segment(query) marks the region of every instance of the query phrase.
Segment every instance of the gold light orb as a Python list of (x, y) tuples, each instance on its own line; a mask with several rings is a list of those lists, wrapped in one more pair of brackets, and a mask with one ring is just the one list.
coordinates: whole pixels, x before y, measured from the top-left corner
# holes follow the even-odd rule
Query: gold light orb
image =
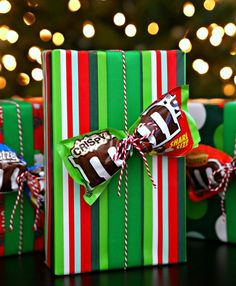
[(194, 15), (195, 11), (195, 6), (191, 3), (193, 2), (186, 2), (185, 4), (184, 2), (183, 9), (183, 14), (188, 17), (192, 17)]
[(81, 4), (79, 0), (69, 0), (68, 4), (68, 8), (71, 12), (75, 12), (79, 10), (81, 8)]
[(50, 30), (46, 29), (42, 29), (39, 34), (40, 35), (40, 39), (45, 42), (50, 41), (52, 37), (52, 34)]
[(224, 30), (227, 35), (232, 37), (233, 36), (236, 34), (236, 25), (233, 23), (229, 23), (225, 25)]
[(215, 47), (220, 45), (222, 41), (222, 37), (221, 36), (217, 34), (213, 34), (210, 38), (209, 40), (212, 46), (216, 46)]
[(225, 80), (229, 79), (232, 75), (233, 73), (233, 71), (231, 67), (227, 66), (223, 67), (220, 71), (220, 77)]
[(204, 8), (209, 11), (212, 11), (215, 7), (216, 3), (215, 0), (205, 0), (203, 4)]
[(37, 0), (28, 0), (27, 3), (28, 6), (31, 7), (35, 8), (39, 6), (37, 5), (39, 5)]
[(42, 69), (38, 68), (34, 68), (31, 73), (32, 77), (35, 81), (41, 81), (43, 78), (43, 74)]
[(0, 40), (5, 41), (7, 40), (7, 34), (10, 30), (11, 29), (7, 26), (5, 25), (1, 25), (3, 26), (0, 26)]
[(17, 41), (19, 37), (18, 33), (16, 31), (12, 30), (11, 30), (7, 32), (6, 37), (7, 41), (12, 44), (16, 42), (17, 42)]
[(129, 37), (134, 37), (136, 35), (137, 31), (137, 29), (135, 25), (133, 24), (128, 24), (125, 28), (125, 34)]
[(159, 25), (155, 22), (151, 22), (148, 26), (147, 30), (150, 35), (156, 35), (158, 33), (159, 29)]
[(36, 19), (36, 16), (31, 12), (26, 12), (23, 17), (23, 20), (25, 24), (29, 26), (35, 23)]
[(195, 71), (202, 75), (207, 73), (209, 69), (209, 64), (205, 61), (201, 59), (197, 59), (193, 61), (192, 66)]
[(0, 13), (3, 14), (7, 14), (11, 9), (11, 3), (9, 1), (5, 0), (1, 0), (0, 3)]
[(55, 44), (53, 45), (59, 46), (63, 44), (65, 40), (64, 35), (62, 33), (58, 32), (54, 33), (52, 37), (52, 42)]
[(7, 54), (2, 57), (2, 62), (6, 70), (7, 69), (8, 71), (12, 71), (16, 68), (17, 64), (16, 60), (14, 56), (9, 54)]
[(2, 76), (0, 76), (0, 89), (4, 89), (6, 87), (6, 83), (7, 83), (5, 78)]
[(30, 78), (28, 74), (24, 73), (19, 73), (17, 77), (17, 81), (19, 85), (24, 86), (28, 85), (30, 82)]
[(223, 91), (226, 97), (227, 96), (233, 96), (235, 92), (235, 86), (232, 84), (225, 84), (223, 87)]
[(184, 38), (180, 40), (179, 43), (179, 47), (183, 52), (187, 53), (191, 51), (192, 50), (192, 46), (191, 42), (188, 38)]
[(95, 29), (93, 23), (89, 21), (85, 21), (87, 22), (84, 22), (83, 27), (83, 33), (86, 38), (90, 38), (94, 37), (95, 33)]
[(119, 12), (115, 14), (113, 18), (113, 21), (116, 26), (123, 26), (125, 23), (126, 19), (124, 14), (120, 12)]
[(208, 35), (209, 33), (207, 28), (206, 27), (202, 27), (198, 29), (196, 33), (196, 36), (199, 38), (197, 39), (204, 40), (208, 37)]

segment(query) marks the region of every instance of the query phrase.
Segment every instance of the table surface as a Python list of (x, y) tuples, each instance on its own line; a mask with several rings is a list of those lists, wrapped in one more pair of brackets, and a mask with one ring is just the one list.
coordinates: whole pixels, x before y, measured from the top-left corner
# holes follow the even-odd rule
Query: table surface
[(26, 285), (59, 286), (63, 285), (70, 286), (99, 286), (103, 285), (108, 286), (137, 285), (148, 286), (146, 285), (169, 286), (186, 286), (184, 285), (193, 286), (219, 286), (231, 286), (236, 285), (236, 244), (223, 244), (216, 242), (193, 240), (188, 240), (188, 262), (176, 265), (155, 267), (138, 268), (125, 271), (106, 271), (97, 273), (58, 277), (54, 277), (44, 264), (44, 258), (43, 253), (36, 253), (26, 254), (21, 257), (13, 256), (12, 257), (0, 258), (0, 286), (17, 285)]

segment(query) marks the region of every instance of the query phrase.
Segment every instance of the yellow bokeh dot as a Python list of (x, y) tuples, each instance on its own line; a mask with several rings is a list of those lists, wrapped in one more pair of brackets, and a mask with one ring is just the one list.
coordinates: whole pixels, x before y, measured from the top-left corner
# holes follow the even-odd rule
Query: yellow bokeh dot
[(184, 3), (183, 7), (183, 11), (184, 15), (188, 17), (192, 17), (193, 16), (195, 12), (195, 8), (193, 4), (191, 2), (188, 2)]
[(23, 17), (23, 20), (25, 24), (29, 26), (30, 25), (34, 24), (36, 20), (36, 19), (35, 15), (31, 12), (26, 12)]
[(47, 41), (51, 40), (52, 36), (52, 34), (50, 30), (46, 29), (42, 29), (39, 34), (40, 35), (40, 39), (43, 41), (47, 42)]
[(95, 34), (95, 29), (93, 23), (89, 21), (85, 21), (87, 22), (84, 22), (83, 27), (83, 33), (86, 38), (92, 38)]
[(191, 42), (188, 38), (184, 38), (180, 40), (179, 44), (179, 48), (183, 51), (187, 53), (191, 51), (192, 50), (192, 46)]
[(125, 15), (123, 13), (119, 12), (115, 14), (113, 18), (113, 21), (115, 25), (120, 26), (124, 25), (126, 20)]
[(79, 0), (69, 0), (68, 4), (68, 8), (71, 12), (75, 12), (79, 10), (81, 8), (81, 4)]
[(56, 46), (59, 46), (63, 44), (65, 39), (64, 38), (63, 34), (59, 32), (57, 32), (53, 34), (52, 41)]
[(229, 23), (225, 25), (224, 29), (225, 33), (229, 36), (234, 36), (236, 33), (236, 25), (233, 23)]
[(19, 37), (18, 33), (16, 31), (12, 30), (11, 30), (7, 32), (6, 37), (7, 41), (12, 44), (16, 42), (17, 42), (17, 41)]
[(220, 77), (225, 80), (229, 79), (232, 75), (233, 73), (233, 71), (231, 67), (225, 66), (227, 67), (223, 67), (220, 71)]
[(134, 37), (136, 35), (137, 31), (136, 26), (133, 24), (128, 24), (125, 28), (125, 34), (129, 37)]
[(223, 87), (223, 91), (226, 96), (233, 96), (235, 92), (235, 86), (232, 84), (225, 84)]
[(0, 13), (3, 14), (7, 14), (11, 9), (11, 3), (9, 1), (5, 0), (1, 0), (0, 3)]
[(42, 69), (38, 68), (34, 68), (31, 73), (33, 79), (37, 81), (41, 81), (43, 78), (43, 74)]
[(6, 86), (6, 79), (2, 76), (0, 76), (0, 89), (4, 89)]
[(207, 28), (206, 27), (202, 27), (198, 29), (196, 33), (196, 36), (201, 40), (205, 40), (208, 36), (209, 33)]
[(216, 3), (215, 0), (205, 0), (203, 4), (204, 8), (209, 11), (212, 11), (215, 7)]
[(197, 59), (193, 61), (192, 66), (194, 70), (200, 74), (204, 74), (208, 72), (209, 68), (209, 64), (205, 61), (201, 59)]
[(17, 64), (15, 57), (9, 54), (7, 54), (2, 57), (2, 62), (6, 70), (7, 69), (8, 71), (12, 71), (16, 68)]
[(28, 74), (24, 73), (20, 73), (17, 78), (17, 80), (19, 84), (20, 85), (25, 86), (29, 84), (30, 82), (30, 78)]
[(8, 26), (4, 25), (2, 26), (0, 26), (0, 40), (4, 41), (7, 40), (7, 34), (10, 30), (10, 28)]
[(159, 29), (159, 27), (157, 23), (155, 22), (151, 22), (148, 26), (147, 30), (149, 34), (154, 35), (156, 35), (158, 33)]

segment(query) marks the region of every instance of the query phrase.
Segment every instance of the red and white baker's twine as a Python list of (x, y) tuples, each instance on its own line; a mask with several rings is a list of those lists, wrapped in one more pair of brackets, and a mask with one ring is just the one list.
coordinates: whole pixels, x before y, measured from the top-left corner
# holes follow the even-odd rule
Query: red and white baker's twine
[[(221, 211), (223, 219), (227, 218), (226, 217), (225, 208), (225, 197), (228, 186), (230, 181), (230, 177), (234, 174), (236, 174), (236, 138), (235, 141), (234, 156), (232, 162), (228, 163), (227, 163), (220, 168), (214, 171), (209, 179), (209, 190), (215, 192), (222, 190), (221, 197)], [(213, 187), (213, 184), (215, 175), (219, 174), (223, 172), (223, 176), (221, 182), (215, 187)]]
[[(121, 196), (121, 186), (123, 175), (125, 173), (125, 193), (124, 216), (124, 268), (126, 271), (128, 264), (128, 165), (127, 161), (128, 153), (128, 148), (134, 147), (140, 154), (143, 160), (149, 177), (152, 182), (153, 186), (156, 187), (155, 183), (154, 183), (151, 172), (149, 168), (148, 163), (145, 156), (140, 147), (140, 142), (146, 139), (150, 136), (154, 134), (155, 130), (155, 125), (153, 130), (148, 136), (144, 136), (139, 138), (136, 136), (137, 128), (136, 128), (132, 136), (128, 133), (127, 102), (127, 89), (126, 68), (126, 64), (125, 53), (123, 50), (119, 50), (122, 55), (123, 76), (124, 104), (124, 122), (125, 132), (127, 137), (119, 143), (116, 150), (116, 154), (114, 156), (114, 160), (122, 159), (122, 163), (121, 170), (118, 182), (118, 195)], [(138, 127), (141, 127), (141, 123)], [(142, 125), (147, 125), (146, 123)]]
[[(39, 198), (40, 199), (39, 195), (40, 191), (40, 187), (39, 183), (36, 183), (37, 177), (36, 177), (27, 171), (26, 171), (22, 173), (17, 177), (18, 188), (18, 192), (17, 196), (10, 218), (10, 223), (9, 230), (11, 231), (13, 230), (13, 226), (14, 218), (19, 202), (20, 204), (20, 212), (24, 211), (23, 210), (23, 203), (24, 183), (26, 182), (32, 188), (33, 192), (33, 194), (36, 198), (36, 212), (33, 226), (36, 231), (39, 220), (40, 206)], [(21, 230), (23, 233), (23, 221), (21, 222), (20, 220), (20, 233), (21, 235)], [(19, 241), (22, 236), (20, 235), (19, 239)]]

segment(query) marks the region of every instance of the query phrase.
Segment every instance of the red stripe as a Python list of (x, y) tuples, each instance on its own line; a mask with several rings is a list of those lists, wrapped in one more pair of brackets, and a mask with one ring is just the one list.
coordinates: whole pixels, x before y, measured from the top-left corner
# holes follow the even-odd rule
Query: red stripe
[(170, 90), (176, 87), (177, 81), (177, 64), (176, 60), (177, 58), (176, 51), (171, 51), (167, 52), (167, 59), (168, 77), (168, 90)]
[(174, 263), (178, 261), (178, 184), (178, 173), (177, 175), (178, 169), (178, 159), (176, 158), (169, 158), (168, 161), (168, 192), (169, 204), (168, 208), (169, 226), (169, 263)]
[(157, 71), (156, 69), (157, 77), (157, 99), (160, 99), (162, 94), (162, 79), (161, 62), (161, 52), (157, 50), (156, 53), (156, 61)]
[(158, 164), (158, 171), (157, 175), (158, 189), (157, 193), (158, 195), (158, 264), (162, 264), (163, 258), (162, 251), (163, 253), (163, 213), (162, 194), (163, 189), (162, 186), (162, 156), (157, 156)]
[(47, 146), (45, 143), (45, 154), (47, 154), (46, 178), (47, 194), (47, 245), (45, 246), (47, 250), (47, 254), (46, 261), (49, 267), (51, 267), (51, 246), (52, 240), (51, 242), (52, 236), (51, 237), (52, 231), (52, 212), (53, 214), (52, 205), (52, 176), (51, 172), (52, 168), (51, 155), (52, 157), (51, 150), (51, 99), (52, 101), (51, 94), (51, 84), (50, 63), (50, 52), (46, 52), (45, 57), (46, 75), (47, 81), (47, 85), (48, 86), (44, 87), (46, 92), (45, 94), (47, 103), (47, 120), (45, 120), (44, 124), (49, 128), (45, 129), (48, 131), (47, 136)]
[[(70, 273), (74, 273), (75, 271), (75, 243), (74, 239), (75, 235), (74, 224), (74, 185), (73, 180), (69, 175), (68, 180), (68, 200), (69, 222), (69, 269)], [(67, 133), (68, 138), (69, 138), (73, 137), (73, 111), (72, 90), (72, 68), (71, 51), (66, 51), (66, 72), (67, 80), (66, 78), (67, 98), (67, 125), (68, 135)]]
[[(78, 52), (79, 66), (79, 103), (80, 125), (80, 134), (85, 133), (90, 131), (90, 99), (89, 94), (90, 96), (89, 83), (89, 56), (88, 52)], [(91, 209), (89, 205), (84, 201), (83, 196), (85, 190), (82, 186), (80, 191), (81, 201), (81, 272), (90, 272), (92, 268), (92, 264), (91, 257), (92, 257), (91, 250), (92, 252), (91, 245)]]

